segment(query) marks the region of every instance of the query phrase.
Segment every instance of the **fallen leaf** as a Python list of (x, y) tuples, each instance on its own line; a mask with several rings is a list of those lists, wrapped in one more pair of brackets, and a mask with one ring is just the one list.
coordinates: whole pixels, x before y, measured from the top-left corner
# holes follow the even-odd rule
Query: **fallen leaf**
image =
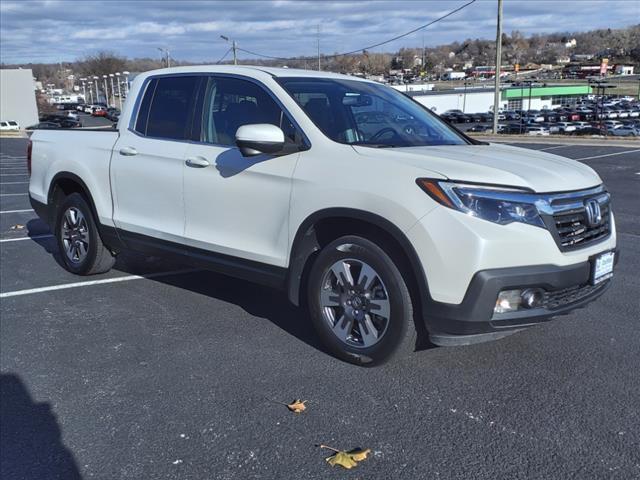
[(367, 448), (367, 449), (356, 448), (347, 452), (351, 457), (351, 458), (357, 462), (361, 461), (366, 459), (368, 454), (372, 451), (371, 450)]
[(15, 224), (17, 225), (13, 225), (9, 228), (12, 230), (21, 230), (25, 228), (25, 226), (21, 224)]
[(319, 445), (320, 448), (325, 448), (331, 450), (336, 453), (325, 459), (332, 466), (338, 465), (344, 467), (342, 468), (350, 469), (358, 465), (357, 463), (366, 459), (371, 450), (369, 449), (356, 448), (349, 451), (341, 451), (325, 445)]
[(350, 469), (357, 466), (357, 462), (353, 459), (349, 453), (343, 451), (335, 452), (332, 456), (326, 458), (326, 460), (330, 465), (334, 466), (338, 465), (344, 467), (342, 468)]
[(300, 413), (306, 410), (306, 408), (305, 404), (308, 400), (301, 401), (300, 399), (296, 399), (291, 403), (286, 405), (289, 410), (295, 413)]

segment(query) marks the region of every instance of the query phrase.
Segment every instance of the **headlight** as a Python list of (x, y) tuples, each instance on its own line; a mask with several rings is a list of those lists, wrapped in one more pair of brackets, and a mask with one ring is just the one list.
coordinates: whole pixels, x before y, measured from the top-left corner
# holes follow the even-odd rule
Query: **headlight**
[(460, 183), (427, 179), (418, 179), (417, 184), (436, 201), (445, 206), (482, 219), (503, 225), (515, 222), (520, 222), (545, 228), (545, 224), (540, 216), (535, 203), (536, 199), (535, 195), (526, 190)]

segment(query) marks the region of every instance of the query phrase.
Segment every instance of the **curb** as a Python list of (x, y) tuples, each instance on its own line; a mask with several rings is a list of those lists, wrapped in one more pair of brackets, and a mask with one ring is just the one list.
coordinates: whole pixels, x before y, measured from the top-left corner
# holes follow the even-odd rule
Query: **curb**
[(611, 137), (601, 137), (579, 138), (560, 136), (529, 136), (502, 134), (498, 135), (491, 135), (475, 134), (471, 137), (481, 140), (486, 140), (499, 143), (529, 143), (534, 144), (571, 145), (623, 147), (640, 148), (640, 138), (636, 137), (629, 137), (612, 139)]

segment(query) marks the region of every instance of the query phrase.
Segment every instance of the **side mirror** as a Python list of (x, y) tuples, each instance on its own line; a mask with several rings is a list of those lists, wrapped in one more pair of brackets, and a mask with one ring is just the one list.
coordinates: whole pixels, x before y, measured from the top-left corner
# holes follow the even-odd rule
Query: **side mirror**
[(239, 148), (243, 156), (247, 157), (254, 156), (264, 153), (276, 153), (282, 150), (285, 144), (285, 139), (283, 131), (277, 126), (270, 124), (249, 124), (239, 127), (236, 133), (236, 144)]

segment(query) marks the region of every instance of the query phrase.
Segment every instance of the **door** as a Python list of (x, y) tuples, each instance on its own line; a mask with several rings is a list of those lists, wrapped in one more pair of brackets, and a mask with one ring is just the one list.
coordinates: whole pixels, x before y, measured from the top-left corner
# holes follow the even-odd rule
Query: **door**
[(183, 177), (185, 156), (191, 131), (192, 115), (201, 77), (195, 76), (167, 76), (150, 79), (145, 89), (134, 124), (121, 134), (112, 154), (111, 177), (114, 202), (114, 221), (118, 229), (172, 241), (180, 241), (184, 233)]
[(288, 235), (289, 205), (292, 177), (299, 153), (277, 156), (264, 154), (244, 158), (234, 143), (236, 130), (242, 125), (256, 123), (271, 123), (283, 129), (288, 143), (302, 142), (302, 137), (287, 114), (263, 87), (251, 81), (232, 77), (211, 77), (207, 80), (201, 125), (201, 143), (188, 146), (184, 168), (184, 194), (186, 225), (185, 238), (192, 246), (254, 261), (285, 267), (288, 260)]

